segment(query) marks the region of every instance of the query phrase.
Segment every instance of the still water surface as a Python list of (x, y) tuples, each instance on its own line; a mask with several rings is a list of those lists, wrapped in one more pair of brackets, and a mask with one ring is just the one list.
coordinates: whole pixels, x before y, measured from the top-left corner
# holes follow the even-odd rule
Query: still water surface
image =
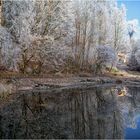
[(53, 138), (55, 139), (62, 138), (66, 139), (71, 138), (75, 138), (83, 139), (81, 138), (102, 139), (129, 139), (140, 138), (140, 88), (136, 87), (120, 87), (96, 87), (92, 89), (88, 90), (83, 89), (77, 90), (78, 89), (69, 90), (65, 90), (57, 92), (34, 92), (30, 93), (26, 92), (21, 94), (10, 103), (1, 108), (0, 113), (0, 138), (37, 138)]

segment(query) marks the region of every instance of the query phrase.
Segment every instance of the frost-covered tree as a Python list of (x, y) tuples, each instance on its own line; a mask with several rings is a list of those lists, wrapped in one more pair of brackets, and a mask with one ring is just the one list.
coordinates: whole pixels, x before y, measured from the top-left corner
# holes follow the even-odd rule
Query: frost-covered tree
[[(49, 35), (49, 36), (51, 35), (56, 39), (60, 38), (63, 32), (62, 31), (62, 26), (64, 26), (64, 24), (62, 23), (66, 22), (66, 16), (65, 18), (66, 12), (66, 7), (67, 3), (66, 1), (58, 0), (43, 0), (41, 1), (35, 1), (35, 12), (34, 10), (35, 15), (36, 15), (34, 19), (35, 21), (33, 29), (33, 32), (42, 35), (40, 36)], [(59, 37), (58, 35), (59, 33)]]
[(18, 54), (16, 53), (19, 53), (15, 51), (14, 44), (12, 40), (12, 36), (11, 35), (6, 28), (0, 27), (0, 58), (1, 56), (0, 61), (1, 59), (0, 64), (1, 65), (2, 65), (10, 69), (14, 69), (17, 70), (16, 63), (17, 59), (14, 59), (14, 56), (15, 58)]
[(117, 52), (121, 52), (125, 51), (128, 46), (127, 47), (128, 37), (127, 26), (126, 13), (126, 9), (124, 5), (121, 6), (121, 8), (118, 8), (117, 5), (113, 8), (112, 20), (113, 24), (112, 29), (113, 33), (112, 31), (112, 39), (113, 43), (112, 45), (115, 49)]
[[(33, 2), (34, 1), (30, 0), (30, 4), (29, 5), (29, 1), (25, 0), (17, 1), (8, 0), (10, 1), (3, 1), (2, 6), (2, 11), (3, 19), (2, 26), (7, 30), (10, 35), (11, 39), (11, 44), (10, 42), (7, 46), (3, 47), (5, 46), (2, 47), (5, 48), (8, 46), (13, 45), (12, 51), (11, 49), (7, 49), (10, 51), (11, 51), (11, 55), (13, 55), (12, 59), (10, 60), (15, 64), (13, 65), (17, 65), (17, 61), (19, 61), (22, 56), (23, 54), (24, 56), (24, 50), (28, 48), (29, 48), (31, 40), (31, 29), (33, 21)], [(17, 66), (14, 66), (13, 69), (17, 69)], [(19, 54), (21, 55), (16, 55)]]
[(130, 41), (137, 32), (138, 32), (139, 28), (139, 21), (136, 19), (128, 21), (128, 32), (130, 39)]
[[(9, 38), (7, 42), (10, 45), (2, 45), (0, 51), (3, 63), (14, 69), (17, 69), (17, 63), (24, 73), (33, 62), (39, 66), (47, 67), (48, 69), (51, 67), (56, 71), (62, 71), (63, 67), (68, 62), (69, 58), (73, 60), (77, 65), (80, 70), (86, 69), (90, 65), (95, 61), (98, 63), (100, 62), (96, 61), (97, 58), (97, 54), (107, 54), (107, 58), (111, 57), (109, 53), (113, 54), (115, 59), (114, 48), (116, 53), (128, 51), (129, 43), (128, 28), (128, 24), (126, 18), (126, 10), (125, 6), (118, 7), (116, 0), (109, 1), (107, 0), (70, 0), (66, 1), (62, 0), (20, 0), (18, 1), (14, 0), (2, 1), (2, 16), (3, 14), (2, 27), (1, 32), (5, 30), (5, 34), (2, 33), (0, 33), (5, 42), (6, 35), (4, 35), (8, 33)], [(109, 59), (105, 59), (102, 65), (109, 63), (111, 63)], [(6, 55), (4, 56), (3, 50), (7, 50), (5, 52)], [(112, 47), (105, 47), (110, 46)]]
[(30, 34), (30, 29), (32, 25), (33, 21), (33, 14), (34, 16), (33, 7), (33, 0), (22, 0), (18, 1), (14, 0), (9, 0), (7, 1), (3, 1), (2, 8), (3, 21), (2, 25), (8, 29), (12, 36), (13, 40), (14, 41), (18, 43), (22, 42), (21, 38), (27, 38), (28, 34)]
[(3, 26), (8, 29), (8, 30), (11, 35), (13, 41), (20, 50), (20, 55), (21, 53), (19, 60), (23, 61), (21, 65), (24, 69), (29, 62), (34, 59), (35, 60), (39, 59), (39, 61), (42, 61), (42, 59), (46, 60), (48, 55), (51, 50), (55, 50), (55, 47), (57, 47), (55, 53), (58, 53), (58, 44), (64, 45), (64, 41), (63, 38), (66, 37), (68, 28), (66, 22), (66, 9), (65, 7), (67, 3), (65, 3), (61, 0), (57, 1), (47, 0), (40, 1), (32, 0), (28, 1), (28, 0), (15, 1), (9, 0), (11, 1), (4, 1), (3, 4), (3, 13), (4, 19)]
[(133, 41), (132, 46), (132, 50), (128, 60), (128, 66), (131, 68), (129, 69), (136, 70), (140, 70), (140, 40), (136, 40), (138, 41)]
[(34, 19), (35, 21), (35, 23), (32, 30), (33, 31), (33, 35), (37, 37), (42, 38), (40, 42), (39, 49), (38, 48), (41, 57), (43, 57), (44, 61), (44, 65), (47, 65), (48, 67), (48, 64), (56, 69), (60, 68), (61, 66), (61, 69), (64, 62), (64, 60), (70, 51), (70, 48), (66, 46), (69, 46), (71, 42), (69, 40), (69, 36), (67, 35), (70, 35), (71, 31), (70, 32), (71, 23), (69, 23), (71, 19), (69, 14), (70, 12), (68, 7), (69, 7), (70, 2), (69, 1), (57, 0), (59, 1), (51, 0), (44, 0), (42, 1), (36, 1), (35, 7), (36, 15)]

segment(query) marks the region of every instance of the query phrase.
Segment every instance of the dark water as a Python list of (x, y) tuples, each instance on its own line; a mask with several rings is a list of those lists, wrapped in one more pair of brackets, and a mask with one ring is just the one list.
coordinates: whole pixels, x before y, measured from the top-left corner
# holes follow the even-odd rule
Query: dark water
[(88, 90), (78, 90), (74, 89), (72, 90), (65, 90), (57, 92), (36, 92), (21, 94), (9, 104), (4, 106), (0, 111), (0, 138), (27, 138), (47, 138), (51, 139), (52, 138), (56, 139), (61, 138), (61, 139), (74, 138), (80, 139), (84, 138), (101, 139), (116, 139), (129, 138), (133, 139), (136, 138), (140, 138), (140, 88), (133, 87), (113, 87), (105, 88), (98, 87)]

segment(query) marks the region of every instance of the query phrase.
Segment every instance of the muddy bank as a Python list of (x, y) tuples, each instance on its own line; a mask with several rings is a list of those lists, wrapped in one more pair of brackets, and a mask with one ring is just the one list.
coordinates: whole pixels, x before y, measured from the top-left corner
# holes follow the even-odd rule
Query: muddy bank
[(76, 77), (58, 78), (55, 77), (51, 78), (16, 78), (0, 79), (0, 83), (5, 83), (3, 84), (10, 83), (11, 85), (11, 82), (16, 89), (16, 91), (26, 90), (41, 89), (47, 89), (62, 88), (71, 88), (78, 87), (85, 88), (89, 86), (92, 87), (92, 86), (105, 85), (120, 84), (134, 86), (140, 86), (140, 79), (137, 75), (137, 77), (127, 77), (109, 76), (99, 76), (95, 77)]
[(138, 77), (113, 77), (103, 76), (101, 77), (78, 77), (60, 78), (37, 78), (27, 79), (18, 79), (19, 83), (18, 89), (20, 90), (36, 89), (41, 89), (45, 88), (46, 89), (63, 88), (73, 88), (78, 87), (82, 88), (98, 86), (104, 86), (120, 84), (130, 86), (140, 86), (140, 78)]

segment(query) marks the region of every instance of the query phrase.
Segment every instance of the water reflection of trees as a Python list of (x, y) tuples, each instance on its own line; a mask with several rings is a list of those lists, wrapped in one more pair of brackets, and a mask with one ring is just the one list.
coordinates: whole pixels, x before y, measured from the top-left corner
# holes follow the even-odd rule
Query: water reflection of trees
[(22, 96), (18, 97), (16, 101), (1, 110), (0, 127), (0, 137), (3, 138), (80, 138), (94, 138), (99, 139), (104, 138), (108, 139), (109, 138), (123, 138), (123, 121), (120, 110), (118, 104), (116, 96), (111, 89), (101, 88), (94, 88), (96, 89), (85, 91), (86, 90), (80, 91), (76, 90), (68, 91), (63, 91), (63, 93), (41, 93), (23, 94)]
[(135, 128), (137, 127), (137, 123), (135, 119), (137, 115), (138, 117), (140, 114), (140, 87), (134, 87), (128, 86), (127, 88), (127, 92), (126, 96), (122, 97), (118, 99), (118, 104), (121, 106), (119, 107), (122, 111), (122, 112), (124, 120), (125, 127)]

